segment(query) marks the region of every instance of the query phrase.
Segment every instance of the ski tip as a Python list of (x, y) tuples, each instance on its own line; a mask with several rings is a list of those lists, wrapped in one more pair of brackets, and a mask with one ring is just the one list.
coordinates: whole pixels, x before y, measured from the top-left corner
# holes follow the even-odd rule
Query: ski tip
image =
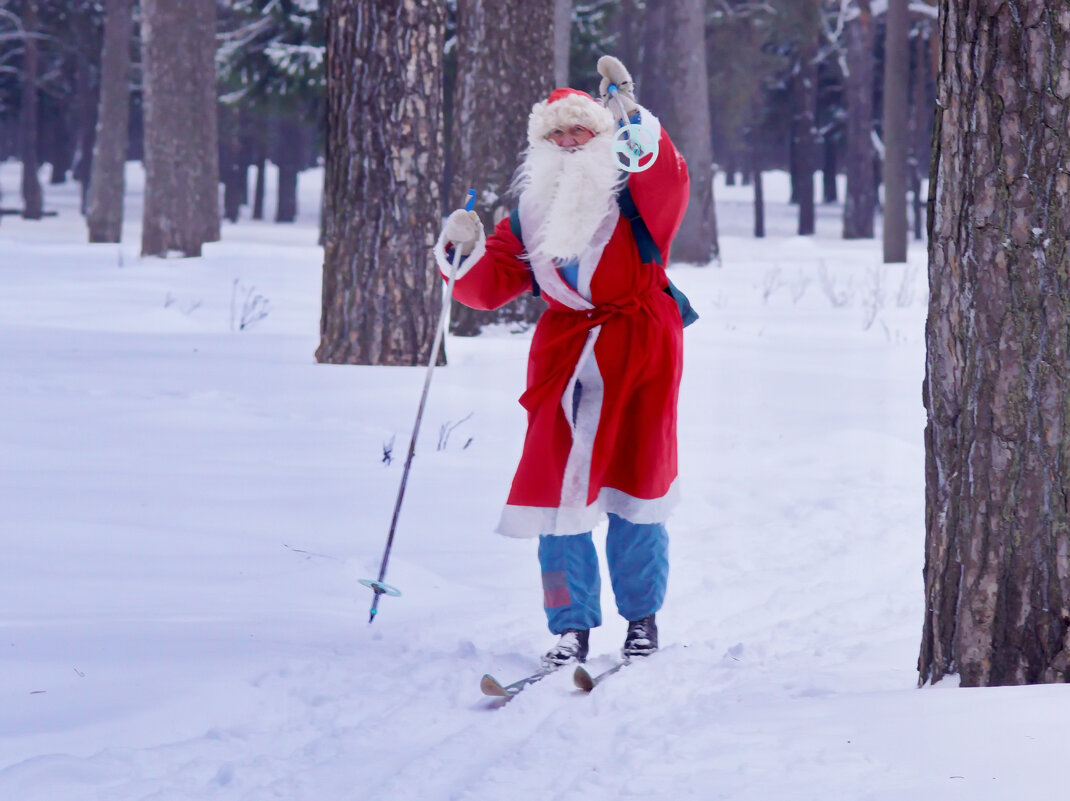
[(577, 666), (573, 674), (573, 681), (575, 686), (579, 689), (588, 693), (592, 691), (595, 685), (595, 680), (583, 665)]
[(501, 685), (499, 681), (489, 674), (484, 674), (481, 680), (480, 685), (481, 691), (486, 695), (496, 697), (503, 697), (508, 698), (512, 695)]

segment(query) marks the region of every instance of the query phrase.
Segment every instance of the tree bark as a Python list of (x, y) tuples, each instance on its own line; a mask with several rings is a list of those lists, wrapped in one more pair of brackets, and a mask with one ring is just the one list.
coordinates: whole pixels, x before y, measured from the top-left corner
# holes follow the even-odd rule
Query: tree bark
[(877, 204), (877, 195), (873, 164), (875, 155), (872, 142), (873, 116), (875, 25), (871, 13), (869, 0), (857, 0), (858, 14), (846, 27), (846, 58), (848, 72), (845, 83), (847, 114), (846, 127), (846, 190), (843, 221), (843, 239), (874, 238), (874, 216)]
[(909, 62), (909, 0), (889, 0), (886, 22), (884, 69), (883, 118), (884, 162), (883, 172), (884, 198), (883, 253), (885, 263), (901, 263), (906, 261), (908, 236), (906, 202), (908, 173), (907, 158), (909, 143), (908, 96)]
[(439, 183), (432, 177), (442, 175), (442, 68), (445, 16), (441, 0), (336, 0), (327, 7), (327, 106), (324, 244), (325, 253), (321, 342), (315, 356), (319, 362), (389, 365), (427, 364), (439, 315), (443, 283), (430, 255), (441, 224)]
[[(477, 208), (487, 230), (511, 211), (512, 201), (506, 197), (519, 154), (526, 148), (528, 115), (534, 103), (545, 99), (554, 87), (552, 36), (554, 29), (554, 0), (459, 0), (457, 11), (457, 78), (454, 100), (452, 150), (453, 176), (447, 200), (451, 208), (456, 207), (470, 186), (478, 189)], [(538, 319), (546, 305), (541, 299), (526, 294), (504, 308), (484, 313), (454, 303), (450, 330), (457, 335), (475, 335), (488, 323), (531, 323)], [(524, 63), (525, 69), (517, 69), (517, 63)]]
[(25, 32), (21, 106), (19, 119), (20, 149), (22, 164), (21, 189), (24, 203), (22, 215), (25, 219), (41, 220), (43, 212), (43, 196), (38, 174), (39, 163), (38, 148), (38, 91), (37, 82), (39, 66), (38, 45), (38, 0), (25, 0), (22, 19)]
[(200, 256), (203, 243), (219, 240), (220, 220), (218, 193), (219, 173), (217, 123), (217, 95), (214, 63), (215, 43), (215, 0), (142, 0), (142, 39), (144, 68), (145, 178), (145, 199), (142, 236), (142, 255), (163, 255), (176, 250), (187, 256)]
[(101, 79), (100, 102), (87, 206), (87, 224), (90, 243), (120, 242), (123, 216), (124, 172), (129, 121), (129, 82), (131, 37), (133, 30), (133, 0), (107, 0), (104, 39), (101, 60)]
[(925, 615), (918, 667), (922, 685), (958, 672), (963, 687), (1067, 681), (1070, 677), (1070, 480), (1070, 249), (1070, 174), (1070, 9), (1063, 0), (1024, 3), (963, 4), (941, 0), (940, 33), (943, 49), (928, 220), (930, 300), (926, 332), (926, 498)]
[[(709, 101), (707, 82), (705, 28), (705, 4), (700, 0), (666, 0), (659, 12), (663, 17), (658, 26), (661, 37), (648, 39), (644, 69), (647, 85), (637, 100), (654, 107), (687, 163), (690, 176), (690, 195), (687, 213), (673, 244), (672, 253), (673, 260), (705, 265), (718, 258), (719, 252), (713, 190), (713, 163)], [(656, 75), (655, 82), (665, 93), (651, 93), (650, 78)], [(647, 18), (652, 14), (652, 6), (647, 4)], [(664, 110), (658, 111), (659, 103)]]

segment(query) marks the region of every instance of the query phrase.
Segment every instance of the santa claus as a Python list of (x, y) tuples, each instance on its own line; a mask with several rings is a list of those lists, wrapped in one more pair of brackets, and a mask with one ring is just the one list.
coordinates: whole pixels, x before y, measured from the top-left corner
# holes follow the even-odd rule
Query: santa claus
[[(435, 249), (439, 269), (448, 276), (455, 251), (461, 251), (453, 296), (476, 309), (494, 309), (531, 290), (541, 294), (549, 304), (537, 324), (531, 343), (526, 391), (519, 400), (529, 415), (524, 447), (498, 531), (512, 537), (538, 537), (545, 607), (550, 629), (561, 638), (542, 659), (548, 667), (586, 659), (590, 629), (601, 625), (599, 568), (591, 530), (608, 514), (607, 559), (618, 611), (629, 622), (623, 653), (626, 659), (657, 650), (656, 614), (664, 599), (668, 573), (668, 538), (664, 524), (677, 497), (677, 400), (682, 368), (682, 329), (691, 309), (665, 275), (672, 240), (685, 214), (689, 190), (687, 166), (656, 118), (636, 103), (631, 77), (619, 60), (605, 55), (598, 62), (603, 103), (573, 89), (559, 89), (533, 107), (528, 124), (528, 148), (514, 183), (518, 208), (487, 237), (477, 214), (458, 209), (448, 217)], [(625, 124), (639, 125), (659, 149), (648, 170), (623, 172), (614, 152), (616, 131)], [(617, 96), (606, 105), (613, 85)]]

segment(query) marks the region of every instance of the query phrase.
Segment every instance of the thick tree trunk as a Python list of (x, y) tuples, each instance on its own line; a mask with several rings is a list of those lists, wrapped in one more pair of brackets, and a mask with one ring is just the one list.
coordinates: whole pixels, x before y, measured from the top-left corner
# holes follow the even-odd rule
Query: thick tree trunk
[(795, 164), (795, 187), (796, 199), (799, 205), (798, 235), (811, 235), (815, 233), (815, 208), (814, 175), (816, 171), (816, 136), (815, 125), (817, 86), (817, 69), (814, 59), (816, 55), (816, 44), (803, 49), (798, 66), (792, 80), (793, 123), (792, 128)]
[(643, 12), (637, 5), (637, 0), (618, 0), (612, 24), (616, 45), (614, 54), (629, 68), (640, 90), (644, 92), (641, 55), (641, 32), (643, 24)]
[(874, 238), (874, 218), (877, 202), (877, 195), (873, 164), (875, 156), (872, 141), (873, 117), (875, 25), (871, 13), (869, 0), (857, 0), (858, 14), (848, 25), (846, 31), (846, 56), (848, 72), (845, 83), (847, 111), (846, 129), (846, 190), (843, 221), (843, 239)]
[(930, 304), (926, 329), (926, 502), (925, 615), (918, 667), (920, 684), (958, 673), (963, 687), (1070, 681), (1070, 378), (1065, 367), (1070, 361), (1070, 175), (1070, 13), (1064, 0), (968, 5), (942, 0), (940, 11), (943, 66), (939, 82), (929, 221)]
[(565, 87), (569, 85), (570, 52), (573, 8), (573, 0), (554, 0), (554, 83), (556, 87)]
[(264, 216), (264, 204), (266, 189), (266, 158), (261, 155), (256, 162), (256, 172), (252, 216), (253, 220), (263, 220)]
[(133, 32), (133, 0), (107, 0), (104, 39), (102, 52), (100, 104), (87, 207), (87, 223), (90, 243), (120, 242), (123, 216), (124, 173), (129, 121), (129, 82), (131, 37)]
[[(506, 197), (519, 155), (527, 145), (527, 120), (533, 103), (544, 99), (553, 88), (554, 53), (552, 47), (554, 23), (554, 0), (458, 0), (457, 83), (454, 97), (453, 176), (447, 199), (450, 208), (458, 206), (468, 187), (478, 188), (477, 208), (487, 230), (511, 211), (513, 201)], [(483, 313), (454, 303), (450, 330), (457, 335), (475, 335), (488, 323), (532, 323), (541, 315), (546, 303), (527, 294), (502, 309)], [(522, 71), (516, 68), (518, 62), (526, 65)]]
[[(660, 39), (648, 39), (647, 55), (651, 58), (644, 63), (644, 74), (648, 76), (654, 71), (666, 94), (651, 94), (649, 83), (638, 99), (660, 116), (669, 134), (687, 162), (690, 178), (690, 195), (687, 213), (673, 244), (672, 255), (673, 260), (705, 265), (718, 258), (719, 252), (713, 190), (713, 160), (711, 140), (711, 127), (707, 81), (704, 3), (700, 0), (666, 0), (661, 11)], [(652, 13), (648, 3), (647, 17)], [(658, 111), (659, 103), (665, 110)]]
[(906, 203), (908, 174), (907, 159), (910, 138), (908, 112), (909, 46), (909, 0), (889, 0), (886, 24), (883, 107), (884, 164), (883, 173), (884, 197), (883, 254), (885, 263), (901, 263), (906, 261), (908, 237)]
[(334, 0), (327, 10), (327, 119), (324, 242), (325, 257), (320, 345), (315, 355), (319, 362), (412, 365), (428, 363), (438, 320), (443, 283), (430, 255), (441, 224), (439, 184), (428, 176), (442, 175), (442, 57), (445, 17), (441, 0)]
[(146, 175), (142, 241), (142, 255), (163, 255), (176, 250), (187, 256), (200, 256), (203, 243), (219, 239), (220, 218), (218, 195), (219, 171), (217, 139), (217, 95), (214, 63), (215, 43), (215, 0), (142, 0), (142, 36), (144, 71), (145, 166)]
[(36, 37), (38, 26), (38, 0), (25, 0), (23, 11), (23, 27), (27, 35), (24, 40), (24, 51), (21, 106), (19, 119), (20, 151), (22, 162), (22, 172), (21, 189), (24, 203), (22, 215), (25, 219), (41, 219), (43, 212), (43, 196), (38, 174), (39, 163), (38, 148), (38, 41)]

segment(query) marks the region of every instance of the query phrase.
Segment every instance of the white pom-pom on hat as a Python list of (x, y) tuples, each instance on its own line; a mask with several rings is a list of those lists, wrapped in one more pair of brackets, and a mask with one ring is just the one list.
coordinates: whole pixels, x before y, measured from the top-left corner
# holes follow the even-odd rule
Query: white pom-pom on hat
[(575, 125), (583, 126), (596, 135), (611, 132), (616, 125), (612, 113), (587, 93), (569, 88), (560, 88), (554, 90), (546, 100), (535, 104), (529, 117), (528, 128), (529, 145), (546, 139), (549, 134), (556, 129), (566, 130)]

